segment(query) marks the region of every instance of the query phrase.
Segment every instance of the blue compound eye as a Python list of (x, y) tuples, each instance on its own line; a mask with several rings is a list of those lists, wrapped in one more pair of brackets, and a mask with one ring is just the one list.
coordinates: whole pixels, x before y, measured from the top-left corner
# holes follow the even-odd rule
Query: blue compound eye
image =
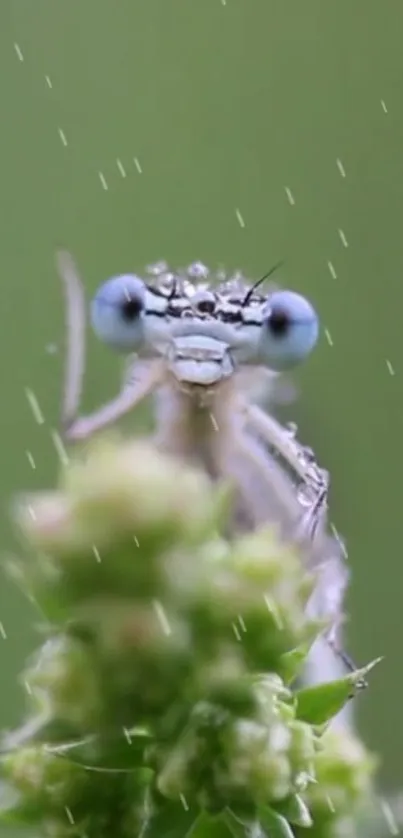
[(279, 371), (296, 365), (304, 360), (310, 353), (317, 342), (319, 330), (319, 324), (317, 315), (311, 304), (303, 296), (291, 291), (276, 291), (270, 295), (263, 312), (263, 319), (259, 343), (259, 355), (267, 366)]
[(146, 291), (143, 281), (134, 275), (122, 275), (108, 280), (99, 287), (91, 304), (91, 322), (94, 332), (101, 341), (116, 350), (121, 351), (136, 351), (144, 340), (144, 322)]

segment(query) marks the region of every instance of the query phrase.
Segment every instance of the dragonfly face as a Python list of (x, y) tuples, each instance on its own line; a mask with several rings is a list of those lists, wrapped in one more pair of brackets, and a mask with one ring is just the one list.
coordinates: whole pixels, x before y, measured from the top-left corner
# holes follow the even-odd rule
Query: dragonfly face
[(183, 385), (213, 386), (228, 378), (243, 365), (265, 366), (274, 371), (289, 368), (304, 359), (315, 345), (318, 335), (318, 321), (315, 311), (305, 298), (293, 292), (277, 290), (265, 295), (254, 292), (245, 284), (226, 282), (214, 287), (199, 287), (180, 276), (172, 276), (168, 285), (166, 279), (151, 285), (132, 275), (122, 275), (107, 281), (98, 290), (91, 307), (91, 318), (94, 331), (101, 340), (117, 351), (136, 352), (139, 357), (164, 357), (167, 363), (167, 370)]

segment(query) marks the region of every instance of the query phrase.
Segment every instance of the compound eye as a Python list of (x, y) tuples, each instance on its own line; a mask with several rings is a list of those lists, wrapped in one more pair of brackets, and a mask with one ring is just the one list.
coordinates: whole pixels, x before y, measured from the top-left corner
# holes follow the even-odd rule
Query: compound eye
[(122, 275), (110, 279), (101, 285), (95, 295), (91, 304), (91, 322), (94, 332), (101, 341), (112, 348), (119, 351), (137, 351), (144, 339), (144, 322), (146, 291), (143, 281), (134, 275)]
[(263, 313), (263, 319), (259, 344), (259, 354), (266, 365), (276, 370), (286, 369), (301, 363), (310, 353), (317, 342), (319, 331), (319, 324), (317, 314), (309, 301), (304, 297), (294, 292), (285, 290), (272, 293), (266, 303)]

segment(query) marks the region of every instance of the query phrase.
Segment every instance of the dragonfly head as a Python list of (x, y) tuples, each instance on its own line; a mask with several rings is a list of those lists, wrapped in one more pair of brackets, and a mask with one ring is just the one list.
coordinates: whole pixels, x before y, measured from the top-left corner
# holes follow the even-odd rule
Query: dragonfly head
[(144, 358), (161, 357), (166, 359), (168, 370), (179, 383), (212, 387), (230, 376), (242, 365), (262, 366), (274, 371), (281, 371), (297, 365), (311, 352), (318, 338), (318, 318), (313, 308), (306, 298), (292, 291), (274, 289), (264, 296), (239, 277), (222, 283), (199, 281), (190, 281), (191, 273), (189, 268), (184, 274), (159, 274), (153, 284), (131, 274), (114, 277), (101, 285), (92, 301), (91, 316), (94, 331), (103, 342), (120, 352), (135, 353)]

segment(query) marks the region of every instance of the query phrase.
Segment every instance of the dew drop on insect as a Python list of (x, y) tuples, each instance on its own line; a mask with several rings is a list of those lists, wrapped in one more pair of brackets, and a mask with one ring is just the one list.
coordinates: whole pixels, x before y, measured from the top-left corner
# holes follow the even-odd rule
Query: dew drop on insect
[(298, 431), (298, 427), (296, 423), (292, 422), (288, 422), (286, 426), (286, 429), (288, 434), (291, 439), (295, 439)]
[(303, 450), (303, 454), (306, 462), (312, 464), (316, 462), (316, 457), (315, 453), (313, 449), (307, 446), (304, 446)]
[(163, 261), (159, 261), (148, 266), (147, 268), (147, 272), (152, 275), (157, 276), (167, 271), (168, 270), (168, 266), (167, 262)]
[(209, 270), (206, 265), (200, 262), (194, 262), (188, 266), (187, 271), (187, 275), (192, 279), (207, 279), (209, 274)]
[(297, 493), (297, 499), (301, 506), (306, 507), (311, 507), (315, 500), (315, 494), (311, 488), (303, 484), (298, 488)]
[(227, 279), (227, 275), (225, 269), (220, 267), (216, 272), (215, 278), (218, 283), (225, 283)]

